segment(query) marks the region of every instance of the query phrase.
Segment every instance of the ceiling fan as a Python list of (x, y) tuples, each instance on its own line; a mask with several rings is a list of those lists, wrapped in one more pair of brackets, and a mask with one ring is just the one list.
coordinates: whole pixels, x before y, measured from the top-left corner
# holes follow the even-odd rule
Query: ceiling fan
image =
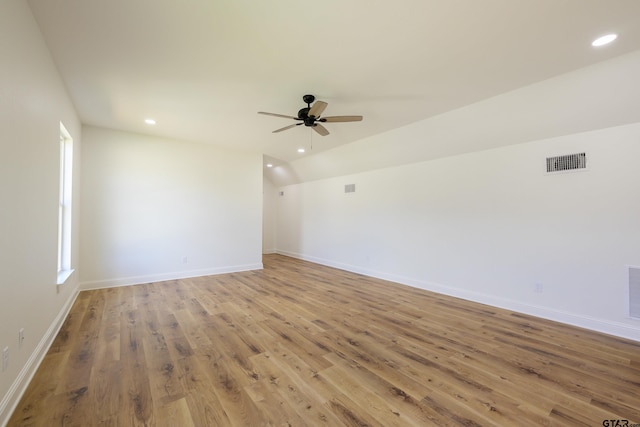
[(304, 95), (303, 100), (308, 106), (299, 110), (297, 117), (267, 112), (257, 112), (261, 114), (292, 119), (300, 122), (273, 131), (274, 134), (300, 125), (304, 125), (313, 129), (319, 134), (323, 136), (329, 135), (329, 131), (320, 123), (331, 122), (349, 122), (360, 121), (364, 118), (361, 116), (337, 116), (321, 117), (322, 112), (324, 111), (328, 104), (322, 101), (315, 101), (314, 95)]

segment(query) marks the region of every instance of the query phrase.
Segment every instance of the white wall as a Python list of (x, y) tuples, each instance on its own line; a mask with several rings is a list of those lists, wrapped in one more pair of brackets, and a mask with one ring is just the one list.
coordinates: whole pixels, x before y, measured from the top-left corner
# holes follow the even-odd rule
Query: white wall
[(260, 154), (222, 149), (211, 145), (172, 140), (85, 126), (83, 130), (83, 170), (81, 226), (81, 280), (83, 288), (106, 287), (261, 268), (262, 212), (262, 158)]
[[(278, 198), (277, 250), (282, 253), (407, 284), (640, 340), (640, 321), (628, 318), (626, 265), (640, 265), (640, 167), (640, 123), (548, 139), (445, 158), (282, 187), (285, 196)], [(545, 157), (587, 151), (589, 169), (585, 171), (549, 176), (545, 174)], [(356, 183), (356, 194), (344, 195), (344, 184)], [(543, 293), (533, 292), (536, 282), (543, 285)], [(392, 131), (387, 136), (392, 144), (395, 136)]]
[(268, 254), (275, 252), (275, 248), (277, 212), (277, 198), (278, 188), (273, 184), (269, 178), (263, 176), (263, 232), (262, 249), (263, 253)]
[[(57, 268), (57, 240), (59, 165), (59, 131), (61, 120), (74, 140), (75, 161), (74, 168), (74, 202), (72, 232), (72, 268), (78, 268), (79, 159), (81, 150), (80, 125), (78, 119), (42, 37), (26, 2), (22, 0), (3, 0), (0, 4), (0, 125), (2, 154), (0, 158), (0, 350), (9, 346), (9, 366), (4, 372), (0, 371), (0, 426), (4, 424), (64, 318), (77, 293), (78, 283), (78, 271), (62, 286), (56, 286)], [(25, 329), (25, 339), (21, 346), (18, 342), (18, 332), (21, 327)]]

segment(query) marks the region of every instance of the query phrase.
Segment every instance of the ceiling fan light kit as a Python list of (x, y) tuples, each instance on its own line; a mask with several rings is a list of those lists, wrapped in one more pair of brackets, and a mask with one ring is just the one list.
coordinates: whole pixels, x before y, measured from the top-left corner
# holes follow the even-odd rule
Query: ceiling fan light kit
[(321, 117), (322, 114), (328, 105), (326, 102), (315, 100), (315, 96), (307, 94), (303, 96), (303, 100), (308, 106), (298, 111), (297, 116), (291, 116), (280, 114), (265, 112), (258, 112), (258, 114), (270, 115), (277, 117), (292, 119), (300, 122), (272, 131), (275, 133), (290, 129), (297, 126), (304, 125), (311, 128), (323, 137), (329, 135), (329, 130), (320, 123), (329, 122), (349, 122), (360, 121), (364, 118), (358, 115), (346, 116), (339, 116)]

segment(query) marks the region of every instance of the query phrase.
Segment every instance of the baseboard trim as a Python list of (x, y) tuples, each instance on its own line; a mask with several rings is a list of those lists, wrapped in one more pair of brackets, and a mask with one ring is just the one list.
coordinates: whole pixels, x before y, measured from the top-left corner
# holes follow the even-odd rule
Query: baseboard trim
[(525, 303), (495, 296), (448, 286), (441, 284), (377, 271), (326, 259), (285, 251), (277, 250), (276, 253), (294, 258), (312, 262), (319, 264), (376, 278), (406, 285), (421, 289), (496, 307), (570, 325), (602, 333), (640, 342), (640, 326), (636, 327), (622, 323), (605, 320), (560, 310)]
[(48, 351), (59, 331), (79, 294), (79, 290), (77, 287), (69, 297), (60, 311), (37, 345), (6, 394), (0, 403), (0, 426), (6, 426), (11, 416)]
[(91, 281), (80, 282), (80, 290), (89, 290), (128, 286), (156, 282), (182, 279), (205, 276), (264, 269), (262, 263), (251, 264), (202, 269), (158, 274), (143, 276), (139, 276)]

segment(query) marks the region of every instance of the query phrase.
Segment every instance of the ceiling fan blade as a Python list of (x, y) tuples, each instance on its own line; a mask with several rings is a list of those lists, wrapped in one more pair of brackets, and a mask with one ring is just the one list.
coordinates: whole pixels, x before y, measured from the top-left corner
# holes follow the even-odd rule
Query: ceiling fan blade
[(326, 102), (320, 101), (316, 101), (313, 105), (308, 112), (308, 116), (318, 118), (322, 113), (324, 111), (328, 104)]
[(300, 120), (296, 117), (286, 115), (273, 113), (265, 112), (258, 112), (258, 114), (268, 115), (277, 117), (294, 119), (295, 120)]
[(312, 127), (316, 132), (322, 136), (326, 136), (329, 135), (329, 132), (325, 127), (318, 123), (315, 123), (313, 127)]
[(296, 123), (273, 131), (272, 133), (277, 133), (300, 125), (304, 123)]
[(329, 117), (324, 117), (320, 119), (320, 121), (325, 122), (350, 122), (361, 121), (363, 120), (363, 116), (331, 116)]

